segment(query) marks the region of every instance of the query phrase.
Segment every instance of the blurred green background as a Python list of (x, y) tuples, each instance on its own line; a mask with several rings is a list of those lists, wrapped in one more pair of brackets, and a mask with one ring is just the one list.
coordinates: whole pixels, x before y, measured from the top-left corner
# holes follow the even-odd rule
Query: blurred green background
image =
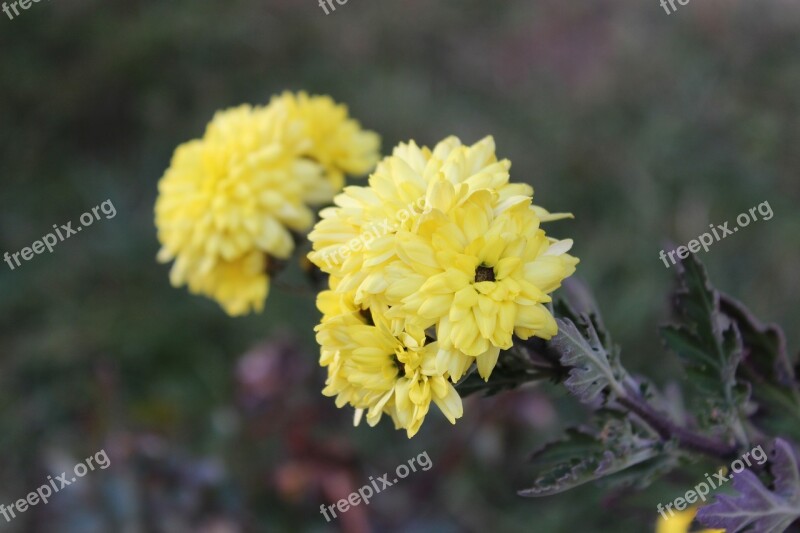
[[(453, 133), (469, 143), (493, 133), (500, 156), (512, 159), (512, 179), (534, 184), (537, 203), (555, 211), (573, 211), (577, 219), (548, 226), (553, 235), (575, 238), (580, 276), (592, 286), (629, 367), (663, 382), (682, 379), (677, 364), (662, 349), (655, 327), (666, 318), (672, 275), (657, 256), (670, 243), (681, 244), (767, 200), (775, 218), (753, 224), (699, 254), (717, 287), (746, 302), (762, 319), (784, 324), (794, 354), (798, 345), (800, 194), (800, 5), (794, 0), (695, 0), (668, 16), (656, 1), (350, 1), (326, 16), (315, 0), (68, 1), (38, 2), (11, 21), (0, 12), (0, 191), (0, 252), (15, 252), (109, 198), (118, 212), (14, 270), (0, 264), (0, 503), (10, 504), (98, 450), (105, 448), (113, 465), (90, 473), (78, 483), (0, 527), (4, 531), (61, 532), (243, 532), (326, 531), (492, 532), (652, 531), (658, 502), (670, 501), (701, 480), (707, 466), (694, 465), (636, 494), (619, 494), (591, 485), (550, 499), (528, 500), (515, 495), (531, 481), (525, 455), (583, 417), (583, 410), (557, 388), (534, 388), (486, 399), (469, 398), (463, 419), (453, 428), (435, 411), (412, 441), (385, 421), (378, 428), (352, 427), (351, 414), (320, 394), (325, 377), (316, 364), (314, 295), (299, 276), (281, 279), (261, 315), (231, 320), (212, 302), (169, 287), (167, 266), (157, 264), (153, 209), (157, 182), (177, 144), (199, 136), (215, 110), (245, 102), (262, 103), (284, 88), (331, 94), (367, 127), (383, 135), (383, 152), (409, 137), (429, 145)], [(425, 451), (434, 464), (328, 524), (318, 510)]]

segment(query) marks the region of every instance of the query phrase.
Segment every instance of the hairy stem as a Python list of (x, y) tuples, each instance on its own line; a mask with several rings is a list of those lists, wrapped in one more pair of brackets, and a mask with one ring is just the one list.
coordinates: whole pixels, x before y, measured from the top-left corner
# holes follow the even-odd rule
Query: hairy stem
[(733, 446), (693, 432), (675, 424), (664, 414), (657, 411), (637, 394), (632, 393), (629, 395), (617, 397), (617, 402), (639, 417), (656, 431), (662, 439), (668, 440), (673, 439), (683, 448), (694, 451), (716, 458), (720, 458), (729, 461), (737, 456), (737, 448)]

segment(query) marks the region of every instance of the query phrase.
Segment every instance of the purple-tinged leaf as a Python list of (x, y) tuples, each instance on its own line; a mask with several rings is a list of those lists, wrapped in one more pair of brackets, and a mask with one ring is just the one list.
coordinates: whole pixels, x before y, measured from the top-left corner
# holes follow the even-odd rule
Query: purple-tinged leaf
[(724, 528), (727, 533), (749, 532), (756, 533), (779, 533), (787, 530), (796, 520), (800, 519), (800, 475), (797, 457), (790, 444), (780, 438), (774, 442), (770, 467), (774, 480), (774, 491), (770, 491), (751, 470), (743, 470), (733, 476), (733, 488), (739, 493), (734, 496), (721, 495), (717, 497), (715, 502), (700, 509), (696, 519), (706, 527)]
[(744, 343), (744, 358), (745, 362), (757, 369), (760, 375), (787, 387), (797, 387), (794, 372), (790, 358), (787, 352), (785, 335), (782, 329), (774, 324), (764, 324), (758, 320), (746, 306), (737, 300), (725, 294), (720, 294), (720, 300), (721, 310), (736, 323), (742, 335)]

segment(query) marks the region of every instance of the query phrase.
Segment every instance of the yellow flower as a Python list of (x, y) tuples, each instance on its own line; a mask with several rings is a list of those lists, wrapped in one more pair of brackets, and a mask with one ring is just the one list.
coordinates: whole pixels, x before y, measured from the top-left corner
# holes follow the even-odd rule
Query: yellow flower
[(363, 130), (357, 121), (349, 117), (347, 107), (337, 103), (328, 96), (310, 96), (304, 92), (296, 93), (285, 92), (281, 95), (273, 98), (268, 106), (288, 122), (287, 137), (301, 154), (321, 164), (325, 168), (326, 174), (336, 191), (341, 190), (344, 183), (344, 175), (364, 175), (374, 168), (379, 156), (380, 137), (374, 132)]
[[(387, 289), (387, 293), (403, 297), (400, 304), (394, 306), (387, 315), (425, 329), (436, 325), (437, 339), (444, 350), (476, 358), (479, 374), (488, 380), (501, 349), (510, 349), (513, 335), (526, 339), (532, 336), (548, 339), (557, 333), (556, 322), (544, 304), (551, 301), (549, 294), (574, 272), (578, 260), (566, 253), (572, 245), (572, 240), (557, 241), (547, 238), (530, 203), (530, 197), (517, 197), (498, 208), (496, 191), (480, 190), (460, 200), (449, 182), (441, 180), (429, 198), (430, 211), (423, 215), (415, 231), (400, 231), (397, 235), (397, 249), (402, 265), (395, 264), (394, 285)], [(455, 361), (440, 360), (440, 364), (452, 369), (452, 365), (463, 366), (463, 357)], [(461, 376), (451, 370), (452, 378), (457, 379)]]
[[(314, 246), (308, 258), (324, 271), (341, 277), (343, 290), (356, 290), (356, 302), (368, 305), (387, 302), (382, 293), (388, 285), (386, 267), (396, 258), (394, 234), (400, 229), (411, 229), (426, 207), (433, 186), (441, 177), (460, 190), (463, 197), (482, 188), (495, 191), (498, 206), (518, 196), (530, 197), (534, 192), (529, 185), (509, 182), (510, 161), (496, 159), (494, 138), (487, 137), (471, 146), (465, 146), (455, 137), (449, 137), (436, 145), (433, 150), (418, 146), (412, 141), (398, 145), (390, 156), (381, 161), (369, 179), (369, 187), (348, 187), (333, 200), (337, 206), (320, 211), (321, 219), (309, 236)], [(551, 214), (539, 207), (534, 207), (541, 219), (547, 221), (572, 216), (567, 214)]]
[[(660, 517), (656, 525), (655, 533), (690, 533), (690, 528), (698, 509), (697, 507), (692, 507), (682, 511), (675, 511), (674, 515), (670, 514), (669, 518)], [(725, 533), (725, 530), (717, 529), (705, 529), (696, 531), (695, 533)], [(671, 508), (669, 513), (672, 513)]]
[(409, 438), (415, 435), (422, 424), (432, 402), (436, 404), (452, 424), (463, 415), (461, 399), (446, 374), (439, 373), (436, 367), (437, 343), (428, 341), (423, 330), (408, 330), (394, 336), (381, 312), (358, 309), (348, 296), (326, 290), (318, 296), (318, 306), (324, 314), (321, 324), (316, 328), (318, 341), (322, 348), (321, 365), (328, 368), (328, 377), (323, 394), (336, 397), (337, 407), (349, 404), (356, 408), (356, 425), (365, 411), (369, 426), (376, 425), (384, 413), (392, 417), (396, 428), (406, 429)]
[(192, 293), (205, 295), (217, 300), (229, 315), (239, 315), (261, 310), (269, 289), (269, 271), (275, 259), (287, 259), (294, 250), (293, 232), (302, 233), (310, 228), (314, 220), (312, 206), (329, 202), (340, 188), (343, 172), (365, 172), (377, 157), (377, 135), (360, 130), (356, 122), (347, 118), (346, 109), (326, 97), (309, 97), (303, 93), (296, 96), (286, 93), (265, 107), (242, 106), (217, 113), (207, 128), (203, 138), (185, 143), (176, 149), (170, 166), (161, 180), (155, 209), (159, 240), (162, 245), (158, 258), (162, 263), (175, 260), (170, 276), (173, 286), (187, 285)]
[(379, 162), (366, 187), (348, 187), (334, 199), (335, 206), (321, 211), (321, 219), (309, 235), (314, 247), (308, 258), (329, 275), (330, 291), (320, 297), (318, 305), (325, 315), (317, 329), (322, 365), (328, 368), (326, 394), (337, 397), (337, 406), (351, 404), (359, 413), (366, 409), (368, 422), (373, 423), (385, 412), (412, 435), (418, 430), (431, 400), (438, 404), (452, 422), (461, 415), (461, 404), (451, 383), (459, 380), (474, 365), (486, 380), (496, 364), (500, 350), (511, 348), (514, 336), (551, 338), (556, 332), (556, 323), (545, 305), (552, 300), (549, 295), (574, 271), (578, 260), (567, 254), (573, 242), (548, 238), (539, 223), (572, 216), (549, 212), (532, 204), (533, 190), (529, 185), (509, 182), (509, 161), (496, 159), (494, 141), (490, 136), (471, 146), (464, 146), (456, 137), (447, 138), (432, 149), (418, 147), (413, 141), (395, 148), (392, 155)]

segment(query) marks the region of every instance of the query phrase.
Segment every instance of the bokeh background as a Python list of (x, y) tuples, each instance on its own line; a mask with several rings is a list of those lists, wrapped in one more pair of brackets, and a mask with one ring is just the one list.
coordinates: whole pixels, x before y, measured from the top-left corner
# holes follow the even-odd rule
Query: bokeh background
[[(9, 504), (102, 448), (113, 462), (7, 524), (0, 517), (0, 530), (69, 533), (120, 532), (492, 532), (653, 531), (656, 503), (670, 501), (703, 478), (707, 465), (692, 465), (641, 492), (620, 495), (592, 485), (549, 499), (529, 500), (515, 494), (533, 479), (524, 462), (528, 453), (584, 417), (584, 411), (558, 389), (545, 386), (488, 398), (469, 398), (463, 419), (453, 428), (435, 411), (412, 441), (385, 421), (378, 428), (352, 427), (351, 414), (320, 394), (323, 383), (312, 332), (317, 317), (313, 292), (299, 274), (282, 278), (261, 315), (231, 320), (215, 303), (169, 287), (167, 266), (157, 264), (153, 208), (158, 182), (177, 144), (199, 136), (215, 110), (245, 102), (262, 103), (284, 88), (331, 94), (367, 127), (382, 133), (384, 154), (402, 139), (431, 144), (452, 133), (471, 143), (492, 133), (501, 156), (512, 159), (512, 179), (533, 183), (539, 205), (574, 212), (577, 219), (548, 226), (554, 235), (575, 238), (580, 276), (592, 286), (629, 367), (662, 383), (682, 380), (674, 358), (663, 351), (655, 328), (665, 319), (672, 274), (657, 256), (670, 243), (680, 244), (766, 200), (774, 209), (774, 219), (753, 224), (700, 254), (718, 287), (747, 303), (762, 319), (782, 323), (797, 354), (800, 168), (800, 4), (794, 0), (695, 0), (668, 16), (655, 0), (485, 1), (351, 0), (327, 17), (314, 0), (128, 0), (124, 1), (73, 0), (36, 3), (12, 21), (0, 13), (0, 252), (15, 252), (109, 198), (118, 212), (14, 270), (0, 263), (0, 501)], [(425, 451), (433, 463), (329, 525), (318, 509)]]

